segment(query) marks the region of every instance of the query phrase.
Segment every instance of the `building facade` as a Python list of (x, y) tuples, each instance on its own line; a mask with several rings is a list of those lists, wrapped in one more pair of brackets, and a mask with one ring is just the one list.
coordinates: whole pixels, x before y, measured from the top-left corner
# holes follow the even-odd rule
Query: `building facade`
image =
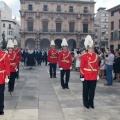
[(16, 19), (12, 19), (12, 11), (7, 5), (4, 1), (0, 1), (0, 12), (1, 16), (0, 27), (0, 42), (2, 42), (2, 35), (4, 31), (5, 39), (7, 42), (9, 38), (10, 39), (14, 40), (16, 37), (16, 39), (20, 45), (20, 26), (17, 21)]
[(18, 42), (19, 45), (20, 43), (20, 32), (19, 34), (20, 30), (20, 26), (15, 19), (13, 20), (1, 20), (1, 28), (2, 34), (4, 31), (5, 35), (5, 40), (8, 41), (10, 39), (14, 40), (15, 38)]
[(108, 43), (110, 48), (115, 50), (116, 49), (120, 49), (120, 5), (119, 5), (117, 6), (116, 6), (108, 10), (109, 14), (109, 42)]
[(108, 46), (108, 17), (109, 15), (107, 10), (104, 10), (107, 8), (99, 8), (98, 11), (95, 16), (95, 38), (97, 42), (96, 41), (97, 46), (98, 44), (100, 48), (102, 49), (106, 46), (104, 45)]
[(35, 48), (39, 48), (41, 49), (50, 47), (50, 40), (54, 40), (57, 47), (58, 48), (62, 47), (61, 46), (62, 39), (65, 37), (67, 39), (69, 46), (69, 48), (83, 47), (84, 38), (85, 38), (87, 34), (92, 34), (90, 35), (94, 36), (94, 6), (95, 2), (92, 0), (43, 0), (36, 0), (38, 1), (32, 0), (20, 0), (21, 6), (20, 15), (21, 13), (21, 32), (20, 30), (21, 36), (21, 47), (23, 48), (31, 46)]
[(12, 20), (12, 11), (4, 1), (0, 1), (0, 5), (1, 17), (2, 20)]

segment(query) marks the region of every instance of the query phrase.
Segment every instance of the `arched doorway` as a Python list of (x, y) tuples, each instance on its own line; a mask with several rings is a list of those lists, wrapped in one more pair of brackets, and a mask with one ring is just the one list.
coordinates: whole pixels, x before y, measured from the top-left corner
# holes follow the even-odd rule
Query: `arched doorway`
[(47, 39), (45, 38), (41, 40), (40, 43), (40, 49), (46, 49), (50, 48), (50, 41)]
[(55, 42), (56, 48), (58, 49), (62, 48), (61, 47), (62, 40), (60, 39), (56, 39)]
[(73, 49), (77, 48), (76, 47), (76, 41), (74, 39), (70, 39), (69, 41), (68, 39), (68, 46), (70, 50)]
[(34, 39), (30, 38), (28, 39), (27, 39), (25, 43), (25, 47), (29, 48), (30, 47), (36, 48), (35, 47), (35, 43)]

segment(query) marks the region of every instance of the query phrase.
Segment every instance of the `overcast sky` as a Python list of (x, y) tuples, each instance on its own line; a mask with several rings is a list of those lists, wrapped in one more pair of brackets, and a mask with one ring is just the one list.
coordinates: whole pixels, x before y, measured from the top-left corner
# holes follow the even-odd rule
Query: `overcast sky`
[[(93, 0), (96, 2), (95, 7), (95, 13), (99, 7), (106, 7), (106, 9), (108, 9), (115, 6), (120, 4), (120, 0)], [(16, 15), (18, 21), (19, 19), (20, 21), (19, 9), (20, 11), (20, 4), (19, 0), (3, 0), (4, 1), (5, 1), (8, 6), (12, 9), (13, 17), (13, 19)], [(1, 2), (2, 0), (0, 0)]]

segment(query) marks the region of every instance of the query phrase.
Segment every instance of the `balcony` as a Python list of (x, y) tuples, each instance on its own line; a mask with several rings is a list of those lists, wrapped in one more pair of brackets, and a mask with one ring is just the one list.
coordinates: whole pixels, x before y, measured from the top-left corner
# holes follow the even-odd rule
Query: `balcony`
[(79, 35), (77, 34), (86, 35), (91, 34), (92, 35), (95, 33), (91, 31), (85, 32), (84, 33), (81, 29), (81, 31), (75, 30), (72, 32), (67, 29), (62, 29), (61, 32), (56, 32), (56, 29), (49, 29), (45, 31), (42, 29), (41, 28), (38, 32), (35, 28), (33, 31), (28, 31), (26, 28), (25, 30), (21, 30), (20, 33), (24, 33), (33, 34), (70, 34)]

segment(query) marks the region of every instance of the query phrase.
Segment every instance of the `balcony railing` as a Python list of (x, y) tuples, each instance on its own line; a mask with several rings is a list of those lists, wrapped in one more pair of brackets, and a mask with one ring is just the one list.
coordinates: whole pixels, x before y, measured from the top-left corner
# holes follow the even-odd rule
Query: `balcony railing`
[(28, 31), (26, 28), (25, 30), (21, 30), (20, 32), (33, 33), (41, 33), (39, 34), (43, 33), (47, 33), (54, 34), (52, 33), (65, 34), (93, 34), (95, 33), (91, 31), (85, 32), (82, 31), (84, 30), (78, 31), (79, 30), (70, 31), (67, 29), (62, 29), (61, 32), (57, 32), (56, 29), (49, 29), (44, 31), (43, 29), (38, 30), (34, 29), (33, 31)]

